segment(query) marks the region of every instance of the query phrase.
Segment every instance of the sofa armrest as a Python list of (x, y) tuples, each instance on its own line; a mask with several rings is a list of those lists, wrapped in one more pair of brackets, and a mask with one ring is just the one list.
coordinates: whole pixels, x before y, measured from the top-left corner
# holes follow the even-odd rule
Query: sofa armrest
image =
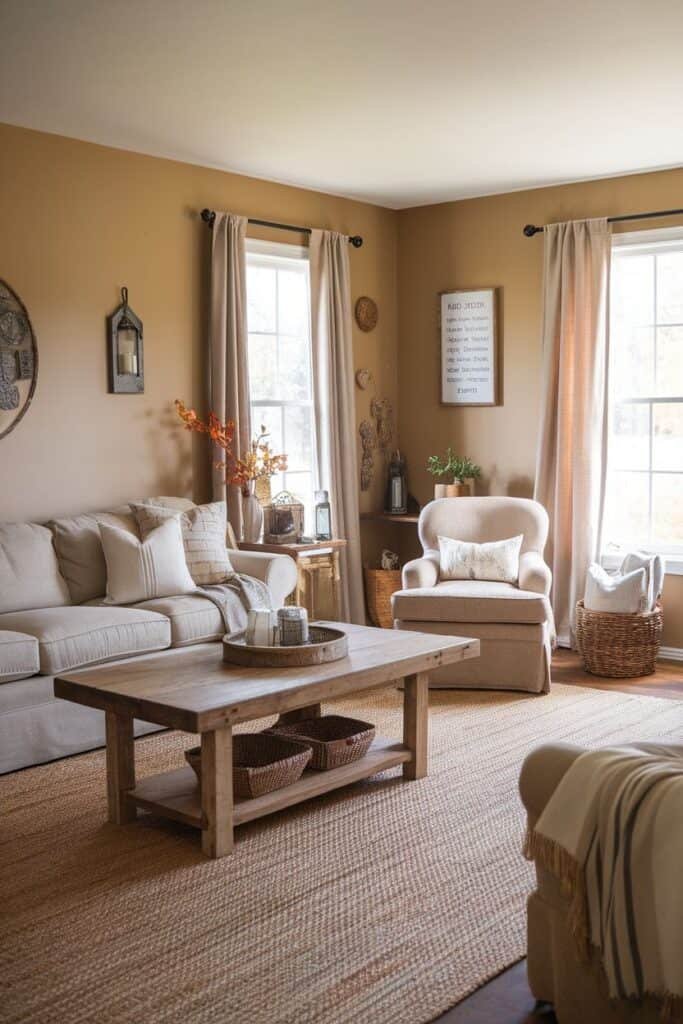
[(528, 551), (521, 554), (519, 562), (519, 575), (518, 580), (520, 589), (542, 594), (548, 596), (550, 592), (552, 577), (551, 571), (543, 559), (540, 553), (536, 551)]
[(228, 554), (233, 568), (236, 572), (254, 577), (265, 582), (269, 589), (273, 607), (277, 608), (283, 605), (286, 597), (290, 594), (296, 585), (297, 573), (295, 561), (289, 555), (249, 551), (229, 550)]
[(523, 763), (519, 780), (520, 795), (528, 816), (530, 825), (534, 825), (560, 781), (576, 758), (585, 752), (585, 748), (572, 744), (558, 742), (537, 747), (528, 754)]
[(428, 555), (408, 562), (402, 569), (402, 583), (403, 589), (426, 588), (435, 586), (438, 581), (439, 573), (439, 565), (437, 557)]

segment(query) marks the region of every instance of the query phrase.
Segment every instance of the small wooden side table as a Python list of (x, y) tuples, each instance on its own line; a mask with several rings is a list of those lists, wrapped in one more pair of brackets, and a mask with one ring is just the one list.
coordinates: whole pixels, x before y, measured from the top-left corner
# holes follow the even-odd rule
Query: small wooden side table
[[(340, 553), (347, 545), (347, 541), (343, 539), (333, 539), (328, 541), (316, 541), (308, 543), (277, 544), (240, 542), (238, 546), (240, 550), (289, 555), (295, 562), (297, 567), (297, 584), (287, 603), (295, 604), (306, 608), (311, 620), (322, 619), (340, 620), (341, 616), (341, 586)], [(325, 602), (324, 589), (321, 585), (326, 580), (329, 586), (329, 598)]]

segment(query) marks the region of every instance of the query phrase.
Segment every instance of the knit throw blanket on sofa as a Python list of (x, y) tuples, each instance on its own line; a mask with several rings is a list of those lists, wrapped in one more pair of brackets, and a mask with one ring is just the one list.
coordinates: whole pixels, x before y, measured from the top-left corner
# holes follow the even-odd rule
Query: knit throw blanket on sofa
[(232, 637), (245, 631), (247, 626), (247, 614), (250, 609), (273, 607), (268, 586), (262, 581), (244, 574), (232, 573), (222, 584), (206, 585), (200, 588), (202, 594), (213, 602), (219, 609), (223, 617), (226, 634)]
[(570, 926), (584, 959), (596, 958), (605, 976), (610, 997), (617, 1000), (653, 998), (661, 1004), (664, 1018), (679, 1020), (683, 1015), (683, 747), (649, 744), (590, 751), (578, 757), (561, 780), (526, 841), (525, 854), (558, 877), (570, 901)]

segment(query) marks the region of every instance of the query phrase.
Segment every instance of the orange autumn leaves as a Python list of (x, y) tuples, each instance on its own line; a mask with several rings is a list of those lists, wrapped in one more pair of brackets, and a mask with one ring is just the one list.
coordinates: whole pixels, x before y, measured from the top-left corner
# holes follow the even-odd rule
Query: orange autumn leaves
[(231, 419), (224, 423), (211, 411), (207, 421), (200, 420), (194, 409), (188, 409), (181, 400), (176, 399), (174, 404), (178, 414), (188, 430), (207, 435), (212, 442), (224, 452), (224, 458), (215, 465), (225, 469), (227, 483), (237, 485), (244, 491), (251, 481), (270, 476), (287, 469), (287, 455), (273, 453), (266, 439), (269, 435), (263, 424), (258, 436), (251, 441), (248, 449), (242, 458), (236, 456), (233, 449), (235, 430), (235, 423)]

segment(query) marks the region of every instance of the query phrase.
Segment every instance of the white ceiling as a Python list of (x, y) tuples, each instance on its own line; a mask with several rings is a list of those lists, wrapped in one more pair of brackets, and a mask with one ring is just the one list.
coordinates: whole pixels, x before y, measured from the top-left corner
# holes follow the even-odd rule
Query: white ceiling
[(339, 194), (397, 208), (577, 180), (680, 165), (683, 161), (683, 0), (267, 0), (0, 0), (0, 121)]

